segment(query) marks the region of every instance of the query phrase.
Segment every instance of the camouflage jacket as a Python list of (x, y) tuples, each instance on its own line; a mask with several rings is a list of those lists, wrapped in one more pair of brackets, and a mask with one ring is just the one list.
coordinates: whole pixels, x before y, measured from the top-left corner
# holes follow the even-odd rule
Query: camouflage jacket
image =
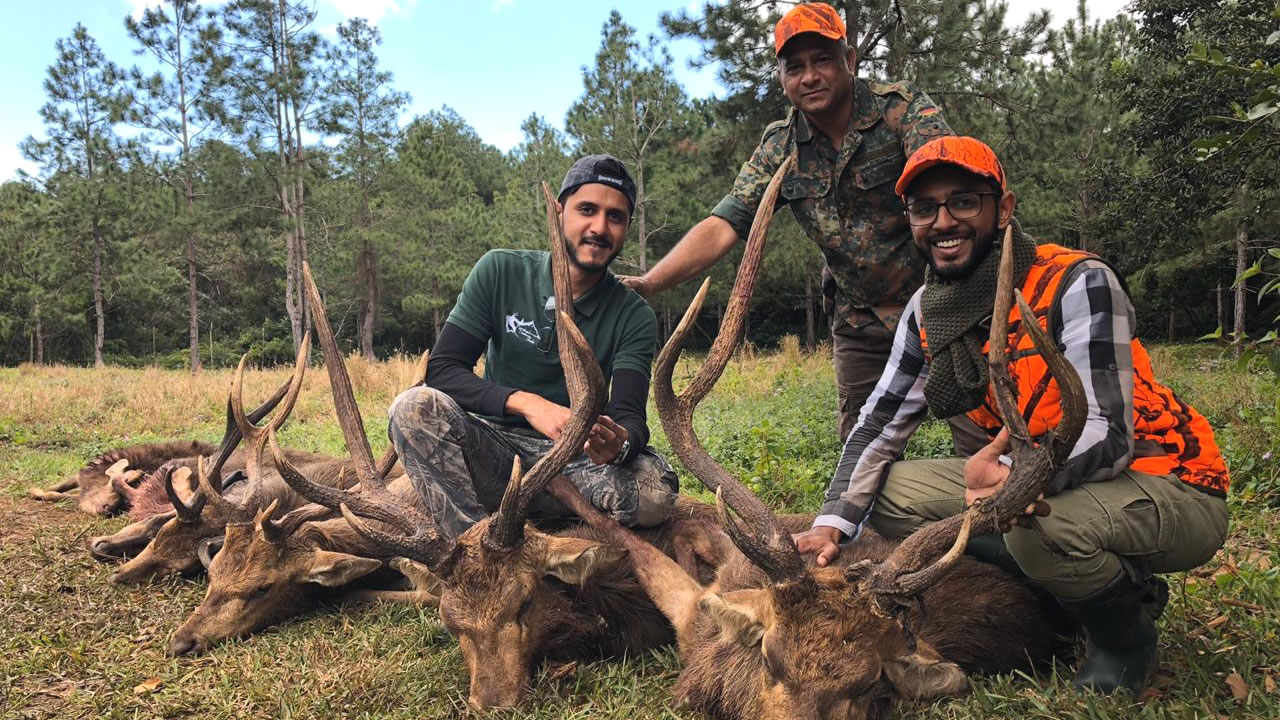
[(831, 141), (811, 127), (806, 117), (792, 108), (786, 119), (769, 125), (751, 158), (742, 167), (731, 191), (711, 213), (728, 221), (742, 238), (746, 237), (757, 206), (774, 171), (789, 154), (798, 158), (795, 167), (782, 182), (780, 202), (789, 204), (800, 226), (819, 245), (838, 291), (836, 320), (850, 317), (858, 308), (871, 310), (892, 330), (905, 304), (923, 281), (924, 261), (913, 248), (910, 230), (894, 188), (909, 155), (935, 136), (953, 134), (934, 103), (909, 82), (884, 83), (855, 78), (853, 115), (841, 148), (837, 151)]

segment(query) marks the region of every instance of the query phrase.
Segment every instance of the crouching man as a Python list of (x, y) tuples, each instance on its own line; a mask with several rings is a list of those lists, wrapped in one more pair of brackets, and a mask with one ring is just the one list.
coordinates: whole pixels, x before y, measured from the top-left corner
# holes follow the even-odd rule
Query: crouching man
[[(883, 536), (902, 537), (997, 491), (1010, 472), (1002, 454), (1009, 443), (989, 384), (985, 353), (1004, 228), (1013, 224), (1015, 283), (1082, 379), (1088, 406), (1087, 424), (1063, 469), (1048, 482), (1049, 516), (1028, 516), (1007, 534), (971, 539), (970, 553), (1030, 577), (1077, 616), (1086, 633), (1086, 654), (1073, 685), (1106, 693), (1125, 688), (1137, 694), (1155, 669), (1157, 620), (1168, 597), (1167, 585), (1153, 574), (1188, 570), (1208, 561), (1224, 541), (1227, 529), (1228, 473), (1205, 418), (1155, 380), (1146, 350), (1136, 337), (1132, 304), (1111, 266), (1091, 254), (1051, 244), (1037, 245), (1014, 220), (1015, 199), (993, 150), (973, 137), (942, 137), (925, 144), (910, 157), (897, 184), (916, 247), (928, 262), (925, 285), (913, 296), (899, 324), (890, 361), (846, 443), (815, 527), (795, 537), (801, 551), (816, 553), (821, 566), (839, 554), (838, 542), (857, 537), (864, 520)], [(1046, 435), (1060, 420), (1059, 391), (1020, 323), (1017, 306), (1011, 312), (1008, 354), (1022, 412), (1034, 437)], [(985, 430), (992, 443), (971, 458), (895, 461), (929, 409), (940, 418), (965, 413)]]
[[(442, 530), (458, 535), (498, 507), (517, 454), (526, 470), (552, 447), (569, 418), (568, 394), (558, 352), (549, 251), (493, 250), (484, 255), (470, 272), (429, 359), (427, 385), (406, 390), (391, 404), (389, 434), (405, 468)], [(678, 480), (670, 465), (648, 445), (646, 403), (657, 330), (654, 312), (638, 294), (624, 287), (608, 268), (622, 250), (635, 200), (636, 187), (623, 163), (609, 155), (592, 155), (577, 160), (565, 177), (559, 195), (563, 231), (570, 263), (574, 319), (593, 351), (611, 391), (609, 401), (579, 455), (564, 472), (594, 505), (627, 526), (644, 527), (666, 522), (674, 505)], [(560, 514), (556, 503), (545, 495), (530, 508), (532, 517)], [(482, 352), (486, 355), (483, 380), (473, 369)]]

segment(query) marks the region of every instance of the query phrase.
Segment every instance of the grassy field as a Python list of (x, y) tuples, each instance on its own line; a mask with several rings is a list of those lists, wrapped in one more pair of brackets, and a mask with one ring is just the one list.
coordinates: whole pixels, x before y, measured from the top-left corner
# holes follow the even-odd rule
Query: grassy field
[[(208, 371), (194, 377), (179, 371), (26, 367), (0, 370), (0, 561), (0, 718), (309, 717), (465, 718), (466, 674), (459, 651), (431, 609), (347, 604), (331, 606), (197, 658), (167, 657), (168, 637), (204, 595), (203, 579), (178, 579), (146, 587), (120, 587), (107, 582), (111, 567), (94, 561), (83, 548), (84, 537), (115, 531), (126, 521), (78, 514), (69, 503), (46, 505), (22, 497), (28, 485), (50, 486), (100, 450), (131, 443), (172, 438), (219, 439), (229, 371)], [(1275, 540), (1280, 464), (1280, 413), (1276, 381), (1259, 364), (1239, 366), (1210, 347), (1156, 349), (1157, 373), (1214, 421), (1233, 469), (1233, 531), (1226, 550), (1196, 573), (1172, 576), (1173, 599), (1162, 621), (1161, 668), (1155, 686), (1136, 708), (1129, 700), (1077, 696), (1064, 686), (1063, 676), (978, 678), (969, 697), (900, 711), (906, 718), (1280, 718), (1280, 551)], [(793, 343), (776, 353), (738, 357), (695, 421), (708, 447), (775, 507), (813, 511), (837, 452), (832, 375), (826, 356), (802, 354)], [(667, 692), (679, 668), (673, 651), (625, 661), (546, 668), (527, 707), (506, 717), (557, 718), (696, 718), (672, 705)], [(312, 372), (282, 440), (288, 446), (337, 454), (343, 449), (323, 373)], [(386, 448), (384, 407), (412, 375), (412, 361), (402, 359), (371, 365), (353, 359), (349, 364), (376, 454)], [(912, 443), (910, 456), (944, 455), (950, 442), (944, 427), (931, 423)], [(246, 385), (248, 403), (268, 395), (287, 373), (274, 370), (250, 373)]]

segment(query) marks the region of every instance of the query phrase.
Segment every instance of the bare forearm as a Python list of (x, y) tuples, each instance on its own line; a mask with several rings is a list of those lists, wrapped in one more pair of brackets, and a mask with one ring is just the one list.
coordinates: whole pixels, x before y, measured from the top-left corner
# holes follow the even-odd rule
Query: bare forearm
[(693, 277), (700, 275), (726, 255), (739, 239), (732, 226), (721, 217), (709, 216), (689, 230), (671, 251), (642, 277), (643, 295), (650, 296), (680, 284)]

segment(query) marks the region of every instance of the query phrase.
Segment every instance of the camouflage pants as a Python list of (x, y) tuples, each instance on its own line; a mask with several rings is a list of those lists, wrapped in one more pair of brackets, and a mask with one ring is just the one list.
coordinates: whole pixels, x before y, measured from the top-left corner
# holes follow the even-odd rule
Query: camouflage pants
[[(401, 393), (389, 408), (389, 436), (413, 485), (442, 530), (457, 536), (497, 508), (510, 478), (514, 457), (518, 455), (526, 472), (554, 443), (531, 429), (505, 427), (470, 415), (444, 392), (420, 385)], [(563, 472), (596, 507), (628, 526), (649, 527), (669, 520), (678, 490), (678, 478), (669, 463), (648, 446), (627, 465), (597, 465), (584, 454), (575, 458)], [(573, 515), (545, 492), (530, 505), (530, 518), (565, 518)]]

